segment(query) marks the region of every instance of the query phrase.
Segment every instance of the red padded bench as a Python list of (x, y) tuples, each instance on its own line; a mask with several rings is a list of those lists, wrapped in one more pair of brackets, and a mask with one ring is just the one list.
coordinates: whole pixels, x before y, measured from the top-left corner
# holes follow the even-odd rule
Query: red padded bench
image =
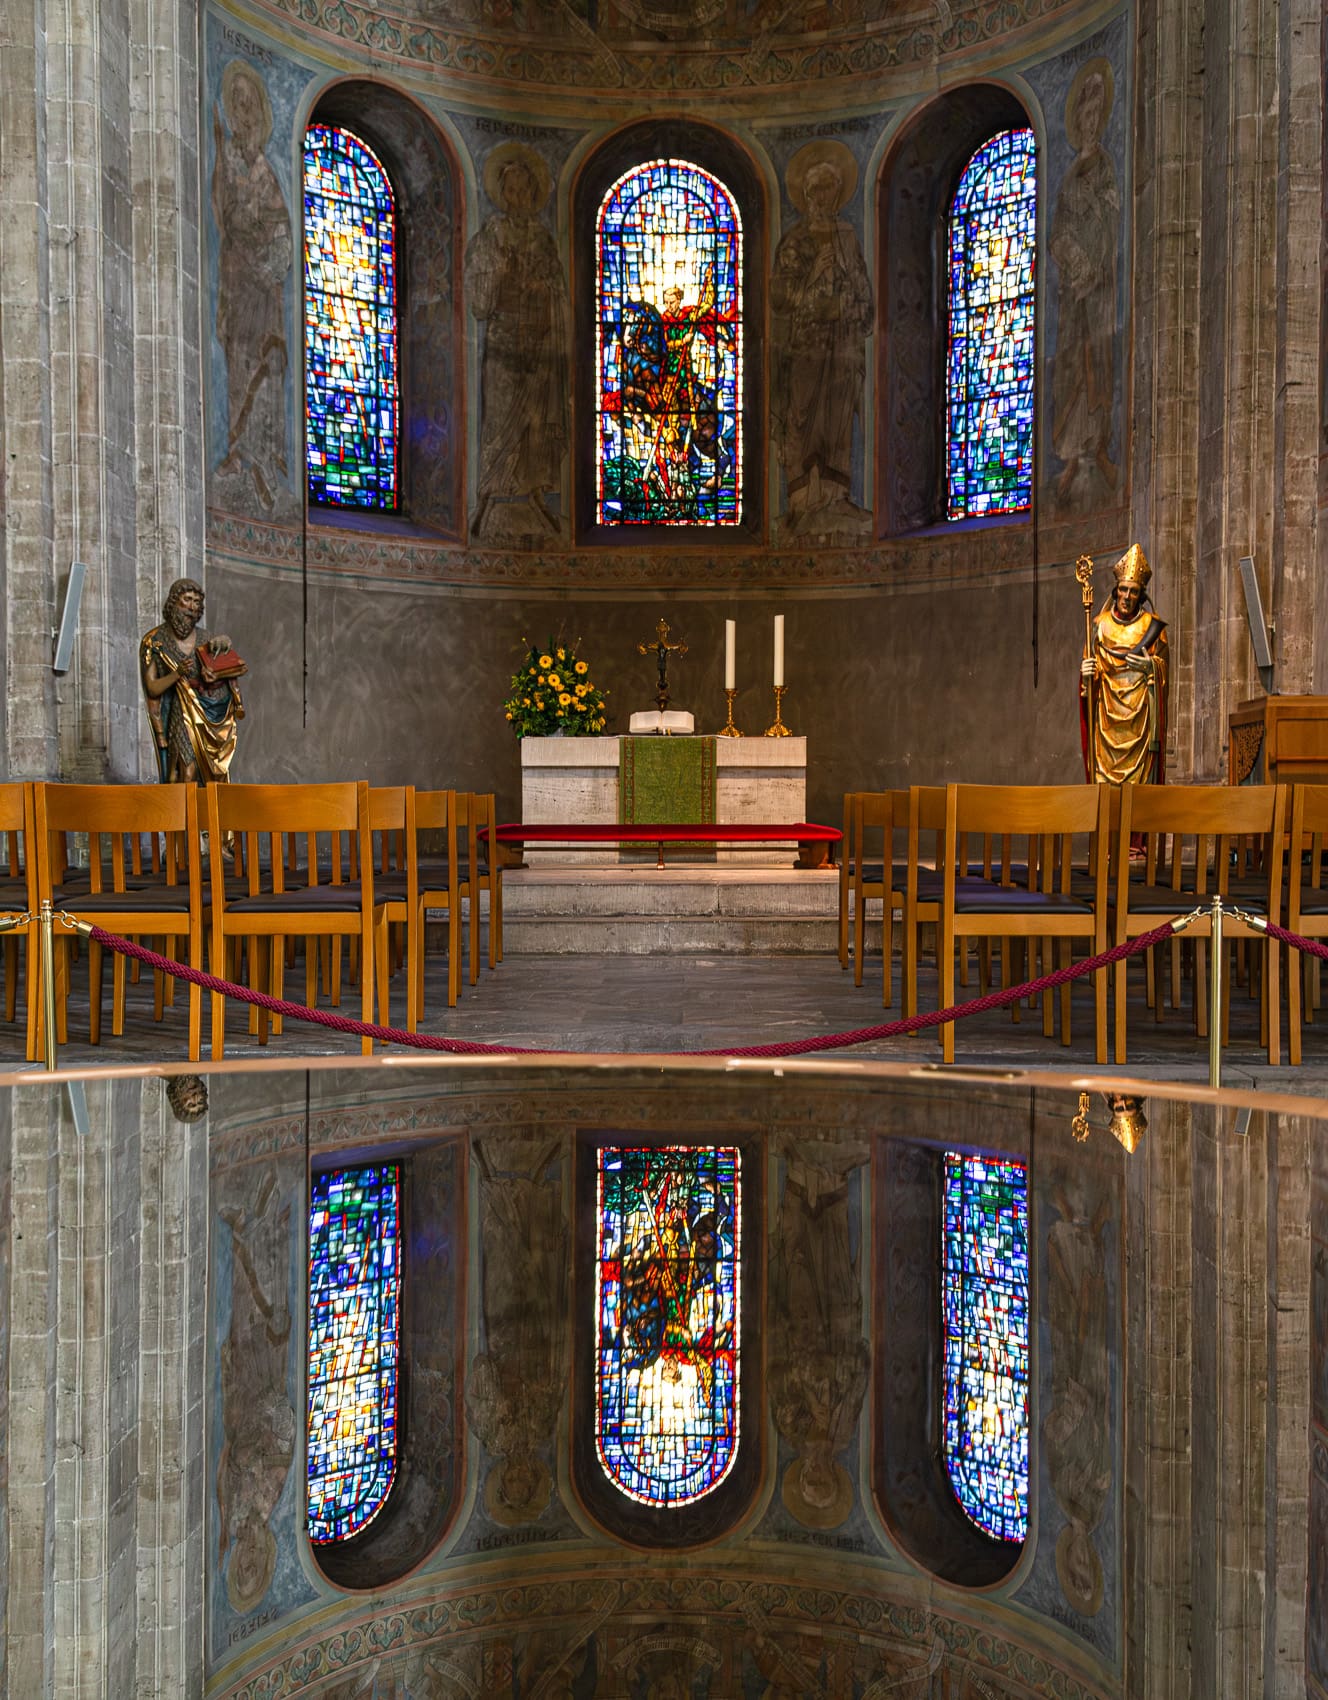
[[(531, 825), (512, 823), (496, 825), (493, 832), (499, 866), (516, 866), (521, 857), (510, 855), (510, 849), (564, 848), (636, 844), (656, 846), (658, 854), (657, 867), (665, 867), (664, 846), (705, 844), (733, 848), (776, 847), (797, 844), (799, 867), (826, 867), (843, 836), (840, 828), (814, 823), (765, 823), (597, 825), (562, 823)], [(487, 847), (488, 829), (479, 832)]]

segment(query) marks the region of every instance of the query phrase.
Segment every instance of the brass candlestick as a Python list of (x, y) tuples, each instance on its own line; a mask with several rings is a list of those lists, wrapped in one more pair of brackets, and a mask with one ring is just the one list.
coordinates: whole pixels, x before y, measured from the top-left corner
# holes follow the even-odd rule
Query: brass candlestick
[(738, 690), (725, 687), (726, 706), (726, 723), (717, 735), (729, 737), (739, 737), (744, 736), (734, 723), (733, 718), (733, 706)]
[(786, 687), (781, 685), (774, 687), (776, 711), (774, 723), (766, 729), (765, 736), (770, 737), (779, 737), (791, 735), (789, 730), (782, 722), (782, 700)]

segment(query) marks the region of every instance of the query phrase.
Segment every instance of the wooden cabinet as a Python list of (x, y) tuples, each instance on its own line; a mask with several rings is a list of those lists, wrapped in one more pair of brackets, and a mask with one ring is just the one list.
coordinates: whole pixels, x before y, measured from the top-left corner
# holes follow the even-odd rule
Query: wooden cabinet
[(1256, 774), (1266, 783), (1302, 781), (1328, 782), (1328, 696), (1286, 695), (1259, 698), (1242, 704), (1229, 715), (1229, 781), (1236, 785)]

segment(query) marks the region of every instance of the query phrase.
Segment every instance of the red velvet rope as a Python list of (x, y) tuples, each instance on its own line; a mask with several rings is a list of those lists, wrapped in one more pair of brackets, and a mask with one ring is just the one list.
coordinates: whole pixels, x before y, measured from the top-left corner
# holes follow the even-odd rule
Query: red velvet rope
[(1313, 940), (1289, 931), (1274, 923), (1268, 923), (1266, 929), (1267, 935), (1304, 952), (1324, 960), (1328, 960), (1328, 945), (1323, 941)]
[[(1061, 986), (1157, 945), (1172, 935), (1172, 922), (1165, 922), (1158, 928), (1077, 963), (1070, 964), (1032, 981), (990, 993), (964, 1004), (847, 1032), (768, 1044), (685, 1051), (667, 1054), (690, 1057), (785, 1058), (850, 1047), (938, 1026), (959, 1018), (1007, 1006)], [(92, 924), (88, 935), (101, 946), (214, 993), (240, 1000), (286, 1018), (310, 1022), (340, 1032), (424, 1050), (463, 1055), (561, 1056), (587, 1054), (508, 1045), (497, 1045), (403, 1031), (312, 1008), (234, 984), (166, 957)]]

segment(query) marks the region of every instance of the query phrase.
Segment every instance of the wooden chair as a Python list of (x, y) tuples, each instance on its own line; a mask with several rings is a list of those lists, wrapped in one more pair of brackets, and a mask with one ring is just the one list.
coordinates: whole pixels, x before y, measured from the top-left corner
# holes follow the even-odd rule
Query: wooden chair
[(405, 935), (406, 1017), (408, 1031), (415, 1031), (415, 963), (412, 953), (415, 931), (410, 922), (418, 907), (419, 862), (416, 841), (413, 787), (369, 787), (369, 832), (375, 850), (374, 887), (375, 976), (377, 981), (380, 1025), (390, 1026), (390, 929), (397, 925)]
[[(1288, 929), (1307, 938), (1328, 938), (1328, 889), (1322, 880), (1325, 846), (1328, 842), (1328, 785), (1296, 784), (1291, 793), (1288, 892)], [(1306, 981), (1318, 967), (1317, 959), (1305, 954), (1298, 962), (1293, 955), (1287, 971), (1289, 1017), (1288, 1026), (1290, 1063), (1300, 1065), (1302, 1058), (1302, 1018), (1309, 1020), (1309, 999)]]
[(28, 1060), (35, 1060), (37, 1039), (37, 957), (38, 935), (36, 913), (38, 908), (32, 788), (28, 783), (0, 783), (0, 915), (30, 915), (28, 922), (3, 934), (5, 1020), (10, 1023), (16, 1020), (19, 979), (19, 944), (24, 941), (24, 1005), (26, 1025), (25, 1053)]
[(855, 811), (858, 798), (869, 794), (860, 792), (845, 792), (843, 802), (842, 836), (838, 873), (838, 920), (837, 953), (841, 968), (847, 969), (849, 961), (850, 909), (850, 894), (854, 868), (858, 854), (855, 833)]
[(486, 838), (487, 857), (481, 858), (478, 833), (484, 828), (491, 835), (497, 820), (494, 794), (455, 792), (459, 889), (468, 915), (467, 959), (469, 984), (473, 986), (478, 982), (481, 893), (488, 893), (490, 919), (487, 955), (490, 969), (501, 959), (501, 872), (498, 856), (492, 853), (492, 837)]
[[(38, 903), (50, 899), (54, 909), (126, 937), (156, 937), (187, 942), (187, 963), (199, 969), (203, 964), (203, 886), (200, 860), (197, 787), (190, 785), (90, 785), (38, 784), (33, 788)], [(103, 947), (89, 940), (90, 1043), (100, 1044)], [(57, 969), (59, 1039), (67, 1040), (68, 935), (56, 930), (61, 959)], [(113, 955), (112, 1036), (121, 1037), (124, 1028), (126, 957)], [(86, 833), (90, 842), (87, 872), (71, 877), (65, 861), (65, 837), (71, 833)], [(189, 985), (189, 1060), (196, 1061), (201, 1053), (201, 995), (198, 986)], [(161, 835), (160, 877), (154, 880), (143, 866), (140, 843), (145, 835)], [(165, 999), (164, 975), (155, 975), (155, 1018), (161, 1021)]]
[[(362, 1021), (373, 1023), (374, 939), (375, 909), (368, 787), (365, 781), (306, 785), (211, 784), (207, 788), (207, 818), (211, 846), (220, 846), (229, 832), (237, 838), (237, 860), (244, 868), (244, 881), (228, 880), (222, 855), (211, 855), (211, 957), (214, 972), (224, 973), (234, 943), (248, 941), (250, 986), (282, 997), (287, 937), (306, 939), (306, 1006), (316, 1003), (318, 941), (347, 939), (358, 945)], [(293, 880), (283, 852), (282, 834), (301, 834), (306, 846), (305, 860)], [(212, 994), (212, 1057), (224, 1056), (225, 1000)], [(260, 1045), (267, 1042), (269, 1017), (259, 1010), (256, 1028)], [(354, 839), (358, 878), (348, 878), (350, 839)], [(362, 1038), (362, 1053), (372, 1054), (373, 1040)], [(340, 986), (334, 976), (331, 997), (338, 1002)], [(327, 842), (328, 854), (322, 855), (320, 840)]]
[[(451, 790), (415, 791), (413, 798), (414, 837), (417, 859), (417, 893), (410, 920), (415, 932), (408, 942), (407, 955), (412, 965), (412, 1006), (407, 1019), (423, 1020), (424, 1006), (425, 930), (429, 911), (446, 910), (448, 925), (448, 1007), (456, 1007), (460, 991), (461, 919), (461, 898), (457, 846), (457, 794)], [(418, 835), (425, 832), (441, 836), (441, 852), (435, 847), (427, 857), (418, 853)]]
[(893, 1003), (893, 913), (896, 908), (903, 910), (906, 862), (894, 858), (894, 834), (906, 827), (909, 792), (897, 790), (878, 793), (853, 793), (851, 829), (855, 851), (852, 884), (853, 899), (854, 985), (862, 985), (865, 959), (866, 904), (874, 900), (882, 903), (883, 1005), (887, 1007)]
[[(1114, 858), (1112, 937), (1116, 944), (1150, 931), (1167, 919), (1187, 914), (1214, 894), (1230, 895), (1233, 858), (1245, 837), (1258, 836), (1264, 847), (1262, 881), (1243, 880), (1235, 900), (1249, 912), (1276, 918), (1281, 914), (1286, 798), (1284, 786), (1127, 785), (1122, 792)], [(1261, 997), (1261, 1030), (1270, 1064), (1280, 1061), (1279, 945), (1258, 930), (1227, 914), (1223, 922), (1224, 938), (1262, 941), (1265, 967)], [(1191, 924), (1186, 936), (1195, 940), (1194, 1010), (1197, 1034), (1206, 1035), (1208, 1018), (1204, 943), (1212, 929), (1206, 916)], [(1126, 1062), (1127, 961), (1120, 962), (1115, 972), (1115, 1061)], [(1144, 837), (1142, 875), (1137, 860), (1131, 877), (1130, 836)], [(1154, 989), (1154, 1017), (1161, 1020), (1161, 986)], [(1175, 941), (1173, 979), (1179, 980), (1179, 940)], [(1228, 1010), (1212, 1014), (1226, 1025)], [(1178, 1001), (1178, 985), (1173, 990), (1173, 1003)]]
[[(1055, 940), (1055, 954), (1066, 964), (1074, 938), (1084, 939), (1094, 955), (1105, 949), (1109, 858), (1100, 850), (1107, 837), (1108, 801), (1101, 786), (1036, 787), (951, 785), (947, 787), (939, 927), (940, 1008), (949, 1008), (954, 1002), (956, 946), (970, 939), (1002, 938), (1006, 957), (1011, 940)], [(972, 834), (1027, 842), (1026, 885), (962, 877), (958, 869), (968, 870), (967, 839)], [(1090, 856), (1096, 871), (1092, 900), (1076, 895), (1072, 889), (1075, 836), (1090, 840)], [(1095, 977), (1095, 1051), (1099, 1064), (1107, 1059), (1107, 987), (1103, 973)], [(1070, 985), (1060, 988), (1061, 1043), (1070, 1044)], [(943, 1060), (954, 1061), (954, 1023), (942, 1027)], [(1051, 1026), (1052, 1010), (1049, 995), (1044, 993), (1044, 1031)], [(1092, 840), (1097, 839), (1098, 853), (1092, 856)]]

